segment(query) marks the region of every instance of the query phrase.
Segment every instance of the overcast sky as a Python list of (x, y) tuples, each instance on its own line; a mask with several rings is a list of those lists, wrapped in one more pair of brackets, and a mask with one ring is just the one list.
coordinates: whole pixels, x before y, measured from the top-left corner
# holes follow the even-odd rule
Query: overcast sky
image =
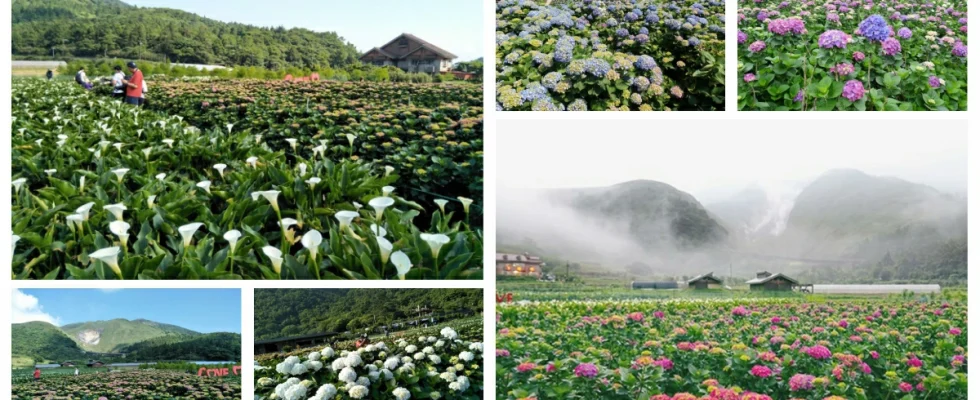
[(870, 174), (892, 176), (933, 186), (940, 190), (965, 194), (967, 185), (967, 146), (966, 121), (879, 120), (792, 120), (755, 121), (609, 120), (497, 120), (497, 189), (583, 187), (606, 186), (637, 179), (656, 180), (670, 184), (699, 198), (702, 202), (718, 200), (755, 182), (766, 184), (808, 181), (828, 170), (838, 168), (858, 169)]

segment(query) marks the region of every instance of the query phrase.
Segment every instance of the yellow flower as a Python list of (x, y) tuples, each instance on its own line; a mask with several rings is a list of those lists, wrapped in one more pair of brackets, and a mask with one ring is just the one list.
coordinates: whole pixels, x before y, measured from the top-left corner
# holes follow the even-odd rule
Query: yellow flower
[(911, 374), (915, 374), (919, 372), (921, 368), (913, 366), (908, 369), (908, 372)]
[(740, 356), (740, 360), (745, 361), (747, 361), (746, 362), (750, 360), (750, 357), (748, 355), (744, 355), (744, 354)]
[(885, 374), (886, 377), (891, 378), (895, 378), (897, 375), (897, 373), (893, 371), (887, 371)]

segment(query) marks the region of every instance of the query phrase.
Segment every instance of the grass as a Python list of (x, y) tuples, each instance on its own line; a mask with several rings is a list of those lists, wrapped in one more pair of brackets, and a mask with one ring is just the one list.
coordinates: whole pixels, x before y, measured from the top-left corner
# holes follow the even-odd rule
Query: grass
[(19, 77), (43, 77), (48, 70), (47, 68), (25, 67), (12, 67), (12, 76)]
[(34, 359), (30, 357), (14, 355), (12, 357), (12, 366), (14, 369), (23, 368), (32, 368), (35, 364)]

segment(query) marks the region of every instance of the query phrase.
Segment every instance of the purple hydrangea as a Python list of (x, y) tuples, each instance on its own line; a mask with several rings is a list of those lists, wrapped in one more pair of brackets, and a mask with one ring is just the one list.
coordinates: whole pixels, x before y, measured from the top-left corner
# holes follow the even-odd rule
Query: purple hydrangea
[(844, 49), (851, 40), (851, 36), (839, 30), (828, 30), (820, 35), (818, 39), (818, 43), (820, 47), (828, 49), (839, 48)]
[(903, 39), (908, 39), (912, 37), (912, 32), (909, 28), (905, 27), (903, 27), (898, 30), (897, 35), (899, 37)]
[(595, 377), (598, 373), (598, 369), (595, 364), (589, 363), (584, 363), (576, 366), (573, 371), (576, 376), (579, 377), (590, 378)]
[(965, 45), (961, 42), (956, 42), (953, 47), (952, 49), (952, 53), (954, 56), (961, 57), (967, 57), (967, 46)]
[(647, 71), (657, 67), (657, 63), (653, 57), (646, 55), (640, 55), (635, 63), (636, 67), (641, 70)]
[(839, 14), (835, 13), (828, 13), (826, 17), (827, 20), (831, 22), (835, 22), (839, 23)]
[(859, 24), (859, 28), (861, 35), (870, 40), (880, 42), (888, 38), (891, 32), (891, 29), (886, 20), (880, 15), (875, 14), (868, 17)]
[(936, 76), (930, 76), (928, 80), (929, 84), (932, 88), (938, 88), (941, 86), (941, 82), (939, 78)]
[(643, 44), (648, 42), (650, 40), (648, 35), (646, 34), (641, 34), (643, 33), (636, 35), (637, 36), (633, 39), (638, 43)]
[(756, 76), (752, 73), (747, 73), (743, 76), (743, 80), (748, 83), (756, 80)]
[(773, 33), (783, 36), (791, 34), (798, 35), (807, 33), (804, 22), (800, 19), (792, 18), (780, 19), (771, 20), (768, 25), (768, 30)]
[(848, 80), (844, 85), (843, 89), (842, 96), (852, 102), (856, 101), (864, 97), (865, 89), (861, 81), (857, 80)]
[(763, 41), (755, 41), (748, 46), (748, 50), (753, 53), (757, 53), (763, 51), (766, 47), (766, 43)]
[(861, 62), (865, 59), (865, 55), (863, 52), (857, 51), (852, 54), (852, 58), (857, 62)]
[(893, 38), (886, 38), (882, 43), (882, 49), (884, 54), (888, 56), (892, 56), (901, 52), (901, 44), (897, 39)]
[(744, 32), (740, 31), (737, 34), (737, 41), (740, 45), (741, 44), (748, 40), (748, 35)]
[(761, 12), (760, 10), (756, 17), (758, 21), (764, 21), (767, 17), (768, 19), (768, 15), (767, 11), (763, 10)]
[(625, 37), (629, 35), (629, 31), (627, 29), (623, 28), (618, 28), (615, 33), (616, 33), (617, 36), (621, 37)]
[(846, 76), (852, 74), (855, 70), (854, 66), (849, 63), (840, 63), (830, 69), (830, 72), (838, 75), (839, 76)]
[(794, 102), (800, 102), (803, 100), (805, 93), (804, 89), (799, 89), (799, 90), (794, 98)]
[(701, 40), (696, 37), (692, 37), (688, 39), (688, 42), (689, 46), (696, 46), (700, 44), (701, 42), (699, 41)]

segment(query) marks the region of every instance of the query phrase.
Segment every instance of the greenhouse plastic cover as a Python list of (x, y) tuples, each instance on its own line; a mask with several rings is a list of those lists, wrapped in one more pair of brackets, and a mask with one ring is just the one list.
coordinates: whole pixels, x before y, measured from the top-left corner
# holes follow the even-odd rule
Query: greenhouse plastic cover
[(941, 292), (940, 285), (936, 284), (870, 284), (866, 285), (858, 284), (849, 285), (829, 284), (815, 284), (813, 287), (813, 293), (833, 293), (844, 294), (849, 293), (860, 294), (864, 293), (868, 294), (887, 293), (901, 293), (905, 290), (916, 293), (920, 293)]

